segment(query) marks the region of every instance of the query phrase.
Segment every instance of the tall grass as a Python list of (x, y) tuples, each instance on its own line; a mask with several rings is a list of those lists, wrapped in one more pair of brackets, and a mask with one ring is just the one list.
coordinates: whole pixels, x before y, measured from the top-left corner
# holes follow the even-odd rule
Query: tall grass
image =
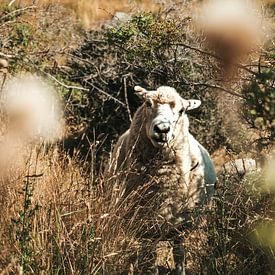
[[(22, 169), (13, 169), (10, 174), (1, 180), (0, 204), (1, 203), (0, 229), (1, 235), (0, 252), (0, 268), (5, 274), (22, 271), (28, 273), (101, 274), (105, 272), (109, 274), (117, 274), (129, 270), (131, 259), (137, 255), (150, 261), (150, 250), (157, 245), (154, 241), (146, 242), (148, 255), (140, 255), (141, 247), (146, 239), (140, 236), (147, 222), (146, 218), (140, 220), (138, 212), (142, 209), (135, 208), (136, 194), (130, 194), (125, 200), (120, 197), (123, 181), (114, 188), (113, 180), (90, 173), (91, 169), (87, 169), (87, 163), (79, 163), (76, 156), (70, 157), (55, 147), (50, 148), (38, 147), (29, 149)], [(191, 231), (186, 230), (182, 232), (186, 247), (187, 257), (187, 270), (193, 274), (203, 273), (232, 274), (259, 274), (258, 272), (271, 272), (274, 259), (274, 251), (271, 245), (261, 246), (261, 241), (255, 237), (259, 225), (272, 219), (274, 195), (261, 192), (262, 174), (256, 174), (250, 178), (244, 179), (228, 176), (223, 179), (216, 195), (213, 210), (202, 212), (197, 221), (197, 227)], [(158, 261), (166, 272), (173, 267), (171, 256), (168, 243), (160, 243)]]
[(25, 160), (24, 169), (10, 171), (13, 177), (9, 176), (1, 180), (1, 206), (3, 210), (0, 220), (1, 244), (0, 269), (8, 273), (22, 271), (28, 273), (46, 273), (85, 274), (89, 273), (96, 274), (104, 271), (117, 272), (127, 269), (129, 257), (137, 251), (137, 242), (135, 238), (135, 232), (138, 228), (135, 220), (126, 223), (134, 225), (126, 227), (124, 218), (132, 204), (118, 204), (118, 196), (114, 195), (112, 187), (102, 189), (102, 181), (99, 177), (92, 183), (92, 178), (82, 164), (77, 163), (75, 158), (68, 157), (54, 148), (44, 151), (40, 148), (35, 149), (29, 149), (29, 157)]

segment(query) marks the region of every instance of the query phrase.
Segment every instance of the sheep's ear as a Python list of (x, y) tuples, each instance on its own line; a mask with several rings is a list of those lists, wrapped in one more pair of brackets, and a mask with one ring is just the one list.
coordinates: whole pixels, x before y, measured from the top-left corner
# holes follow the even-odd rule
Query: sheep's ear
[(201, 101), (200, 100), (196, 100), (190, 99), (192, 100), (186, 100), (188, 101), (188, 105), (186, 110), (190, 110), (198, 108), (201, 104)]
[(145, 95), (149, 93), (148, 92), (146, 89), (139, 86), (135, 86), (134, 89), (134, 90), (139, 97), (143, 99), (147, 96)]

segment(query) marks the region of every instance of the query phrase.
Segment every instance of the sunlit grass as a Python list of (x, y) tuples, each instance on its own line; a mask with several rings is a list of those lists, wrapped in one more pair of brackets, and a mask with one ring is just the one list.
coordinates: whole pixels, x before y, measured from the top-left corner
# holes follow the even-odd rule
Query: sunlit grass
[[(57, 0), (59, 1), (51, 0), (39, 0), (34, 4), (47, 6), (59, 4), (63, 5), (72, 10), (75, 14), (81, 21), (84, 27), (88, 28), (93, 27), (99, 26), (104, 21), (112, 18), (115, 13), (119, 11), (126, 12), (130, 12), (142, 10), (149, 11), (153, 11), (159, 8), (160, 5), (158, 5), (152, 0), (135, 0), (131, 1), (127, 0), (111, 0), (113, 1), (105, 0), (80, 0), (76, 1), (72, 0)], [(13, 5), (22, 5), (31, 4), (34, 2), (31, 0), (17, 0), (13, 1), (9, 0), (4, 1)]]

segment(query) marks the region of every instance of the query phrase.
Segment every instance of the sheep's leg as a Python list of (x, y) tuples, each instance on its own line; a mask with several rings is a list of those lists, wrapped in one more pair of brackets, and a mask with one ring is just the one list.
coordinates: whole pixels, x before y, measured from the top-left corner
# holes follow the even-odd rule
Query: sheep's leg
[(176, 239), (178, 240), (174, 240), (173, 249), (173, 254), (175, 265), (175, 274), (178, 275), (185, 275), (185, 257), (183, 241), (180, 239)]

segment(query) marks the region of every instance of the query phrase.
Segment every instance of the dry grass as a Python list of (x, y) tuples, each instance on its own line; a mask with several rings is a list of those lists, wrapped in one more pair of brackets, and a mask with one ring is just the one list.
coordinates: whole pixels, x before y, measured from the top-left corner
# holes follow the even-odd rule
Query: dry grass
[(73, 9), (77, 15), (83, 22), (84, 26), (89, 27), (93, 26), (98, 25), (106, 20), (111, 19), (115, 13), (119, 11), (130, 12), (141, 10), (149, 10), (153, 11), (157, 9), (157, 5), (153, 3), (155, 1), (146, 0), (134, 1), (131, 3), (127, 0), (102, 1), (98, 0), (90, 1), (90, 2), (83, 0), (77, 2), (68, 0), (63, 0), (61, 3)]
[[(40, 270), (55, 270), (55, 261), (52, 257), (51, 252), (67, 255), (63, 249), (68, 245), (71, 240), (67, 237), (77, 228), (81, 216), (85, 217), (85, 201), (77, 199), (78, 193), (84, 186), (80, 168), (73, 164), (72, 160), (59, 159), (58, 154), (53, 151), (46, 156), (39, 150), (28, 150), (29, 158), (25, 158), (24, 169), (23, 170), (14, 169), (10, 175), (14, 175), (1, 181), (2, 190), (1, 195), (1, 209), (5, 210), (1, 218), (1, 230), (3, 234), (1, 246), (7, 248), (1, 252), (1, 269), (9, 272), (23, 269), (30, 272), (34, 272)], [(73, 222), (77, 216), (78, 214), (78, 219), (77, 224)], [(65, 224), (66, 219), (71, 221)], [(75, 228), (71, 228), (74, 224)], [(60, 262), (61, 267), (63, 263)]]
[[(138, 0), (134, 1), (122, 0), (111, 0), (113, 1), (105, 0), (89, 0), (91, 1), (81, 0), (77, 1), (71, 0), (57, 0), (59, 1), (51, 0), (37, 0), (36, 4), (48, 7), (48, 6), (55, 5), (59, 4), (71, 9), (74, 13), (76, 17), (80, 19), (84, 26), (84, 27), (89, 28), (94, 27), (92, 28), (98, 27), (105, 21), (111, 19), (116, 12), (125, 12), (148, 11), (154, 11), (158, 9), (161, 5), (157, 5), (154, 0)], [(28, 0), (15, 0), (14, 4), (25, 5), (29, 5), (34, 1)], [(7, 3), (12, 2), (6, 0)]]
[(78, 164), (74, 158), (67, 157), (55, 148), (43, 152), (43, 147), (27, 148), (23, 166), (10, 169), (10, 174), (1, 180), (0, 206), (3, 210), (0, 220), (1, 244), (0, 267), (5, 273), (16, 272), (23, 270), (28, 273), (38, 273), (42, 271), (46, 274), (62, 271), (71, 274), (89, 273), (94, 274), (104, 272), (118, 273), (129, 268), (129, 259), (137, 252), (140, 245), (136, 237), (138, 231), (145, 221), (125, 218), (132, 208), (131, 197), (127, 201), (119, 202), (119, 196), (107, 182), (103, 192), (101, 179), (97, 177), (96, 182), (92, 182), (93, 176), (89, 176), (83, 164)]
[[(0, 205), (2, 212), (0, 218), (1, 241), (0, 246), (0, 268), (4, 274), (17, 273), (23, 270), (27, 273), (41, 273), (45, 274), (62, 272), (68, 274), (100, 274), (104, 272), (111, 274), (119, 274), (130, 269), (130, 260), (136, 255), (150, 261), (150, 250), (155, 247), (156, 242), (146, 242), (148, 255), (140, 255), (141, 244), (145, 242), (139, 236), (147, 219), (140, 220), (137, 208), (129, 219), (129, 213), (133, 213), (135, 195), (133, 194), (122, 200), (118, 192), (114, 192), (113, 188), (106, 179), (89, 174), (85, 168), (84, 163), (80, 164), (73, 158), (67, 156), (56, 148), (45, 150), (39, 146), (34, 149), (28, 148), (23, 169), (12, 168), (10, 175), (1, 180)], [(183, 235), (185, 240), (187, 257), (187, 271), (191, 274), (205, 273), (216, 271), (232, 274), (240, 269), (244, 274), (256, 274), (260, 271), (269, 271), (273, 260), (272, 249), (267, 243), (265, 248), (261, 248), (258, 242), (251, 238), (261, 221), (270, 219), (272, 215), (272, 196), (265, 194), (261, 195), (255, 188), (258, 181), (257, 176), (253, 180), (226, 179), (218, 193), (215, 206), (212, 212), (203, 212), (197, 221), (198, 227), (190, 232), (185, 231)], [(173, 262), (171, 258), (171, 248), (169, 243), (161, 243), (158, 247), (158, 262), (163, 271), (173, 267)]]

